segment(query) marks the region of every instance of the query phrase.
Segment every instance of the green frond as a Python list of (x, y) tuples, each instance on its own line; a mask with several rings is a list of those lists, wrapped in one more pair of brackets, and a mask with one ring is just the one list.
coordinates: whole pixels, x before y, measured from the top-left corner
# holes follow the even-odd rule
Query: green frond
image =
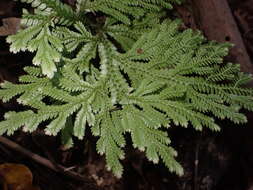
[(84, 43), (88, 43), (88, 42), (92, 43), (95, 39), (93, 37), (90, 32), (88, 32), (84, 25), (80, 22), (78, 22), (74, 25), (75, 29), (79, 32), (75, 32), (71, 30), (70, 30), (67, 28), (59, 27), (56, 32), (61, 35), (63, 36), (62, 39), (63, 40), (66, 47), (69, 52), (71, 52), (75, 50), (80, 44)]
[(86, 124), (90, 124), (88, 125), (93, 126), (95, 123), (95, 117), (93, 112), (92, 111), (91, 107), (87, 105), (83, 105), (81, 109), (79, 110), (75, 119), (74, 127), (74, 131), (73, 134), (80, 139), (83, 139), (85, 132)]
[(72, 24), (76, 19), (77, 21), (77, 16), (70, 6), (67, 5), (63, 3), (59, 0), (19, 0), (22, 2), (31, 4), (31, 6), (40, 12), (49, 13), (53, 16), (50, 17), (54, 17), (54, 22), (59, 24), (68, 25)]
[(28, 51), (32, 52), (36, 51), (36, 54), (32, 62), (36, 65), (41, 65), (42, 73), (50, 78), (52, 78), (54, 74), (57, 70), (55, 63), (59, 62), (61, 58), (61, 54), (63, 47), (62, 41), (57, 37), (53, 31), (51, 31), (50, 27), (56, 25), (54, 24), (69, 25), (77, 21), (75, 14), (72, 9), (68, 6), (62, 3), (58, 0), (22, 0), (22, 2), (31, 3), (33, 7), (37, 8), (34, 15), (24, 11), (24, 17), (21, 22), (28, 27), (14, 35), (8, 37), (6, 42), (11, 43), (10, 50), (15, 53), (28, 50)]
[(59, 62), (61, 60), (61, 56), (60, 52), (63, 50), (63, 46), (61, 41), (50, 32), (49, 27), (48, 25), (43, 26), (43, 23), (35, 26), (32, 26), (22, 31), (15, 35), (11, 36), (7, 38), (7, 42), (11, 43), (10, 50), (11, 51), (15, 53), (22, 51), (28, 50), (28, 51), (32, 52), (36, 51), (36, 55), (33, 59), (33, 64), (36, 65), (41, 65), (42, 71), (43, 74), (49, 76), (47, 77), (52, 78), (54, 74), (57, 70), (55, 63)]
[(0, 91), (0, 98), (1, 98), (3, 102), (7, 102), (15, 96), (22, 94), (24, 91), (24, 90), (21, 86), (13, 84), (7, 81), (3, 82), (5, 83), (1, 83), (1, 87), (2, 89)]
[(165, 83), (162, 81), (151, 81), (150, 79), (144, 78), (146, 79), (142, 80), (139, 86), (136, 90), (132, 95), (135, 96), (143, 96), (147, 94), (151, 94), (151, 93), (155, 92), (165, 86)]
[(7, 82), (2, 83), (2, 88), (0, 91), (0, 95), (3, 101), (8, 101), (15, 96), (20, 96), (17, 100), (20, 104), (27, 105), (38, 109), (44, 106), (44, 104), (42, 100), (44, 96), (42, 93), (42, 89), (49, 85), (50, 84), (48, 79), (46, 78), (38, 78), (34, 76), (29, 75), (25, 75), (21, 77), (20, 78), (20, 82), (25, 83), (27, 84), (14, 84)]
[(216, 116), (217, 118), (224, 119), (226, 118), (229, 119), (235, 123), (245, 123), (247, 120), (245, 116), (241, 113), (237, 112), (239, 111), (238, 107), (236, 110), (234, 106), (227, 106), (222, 103), (225, 103), (221, 101), (219, 96), (213, 95), (211, 94), (207, 95), (189, 91), (188, 93), (193, 93), (190, 95), (188, 95), (190, 98), (192, 102), (193, 107), (198, 110), (205, 113), (212, 112), (212, 114)]
[(42, 2), (44, 0), (19, 0), (23, 3), (27, 3), (32, 4), (30, 5), (34, 8), (38, 8), (42, 10), (44, 9), (45, 11), (46, 6), (47, 5)]
[(40, 68), (31, 66), (26, 66), (25, 68), (24, 66), (24, 71), (26, 71), (29, 75), (38, 77), (41, 76), (42, 76), (42, 72)]
[(40, 90), (42, 95), (43, 94), (44, 96), (48, 96), (56, 100), (58, 100), (64, 102), (70, 102), (75, 98), (68, 93), (64, 91), (48, 85), (49, 86), (42, 87)]
[(156, 149), (161, 158), (165, 164), (169, 169), (170, 171), (175, 173), (180, 176), (182, 176), (184, 172), (182, 166), (172, 157), (177, 155), (176, 151), (171, 147), (166, 146), (162, 145), (158, 145), (157, 147), (156, 145)]
[(155, 163), (159, 162), (159, 155), (171, 172), (174, 172), (180, 175), (184, 174), (181, 166), (177, 163), (174, 157), (178, 154), (171, 147), (167, 147), (171, 140), (168, 137), (166, 132), (158, 131), (160, 130), (150, 128), (147, 124), (149, 119), (147, 117), (143, 117), (144, 113), (137, 109), (131, 106), (125, 106), (123, 110), (121, 124), (125, 131), (130, 132), (132, 139), (134, 147), (146, 152), (147, 158)]
[(47, 126), (45, 132), (48, 135), (55, 135), (53, 136), (57, 135), (57, 133), (65, 127), (66, 122), (68, 115), (62, 113)]
[(241, 72), (236, 76), (235, 76), (233, 80), (234, 82), (234, 87), (238, 87), (248, 84), (252, 79), (252, 74), (242, 73)]
[(61, 141), (64, 149), (69, 149), (73, 147), (74, 145), (72, 137), (73, 131), (73, 122), (71, 117), (69, 117), (69, 119), (68, 117), (64, 128), (62, 129), (61, 134)]
[(63, 76), (59, 77), (59, 86), (65, 90), (69, 92), (73, 92), (84, 91), (87, 89), (92, 88), (92, 85), (88, 82), (82, 79), (77, 73), (71, 66), (64, 66), (61, 71), (62, 75)]
[(120, 159), (124, 159), (124, 153), (122, 149), (120, 147), (124, 146), (124, 137), (122, 136), (122, 132), (119, 127), (115, 125), (111, 117), (108, 112), (105, 112), (105, 113), (97, 124), (99, 126), (100, 130), (100, 137), (98, 141), (97, 142), (97, 150), (101, 155), (105, 154), (105, 156), (107, 163), (107, 168), (108, 170), (112, 170), (114, 174), (118, 177), (121, 177), (123, 172), (123, 168), (121, 162), (120, 164)]
[(107, 18), (103, 29), (106, 33), (106, 34), (110, 36), (120, 44), (122, 49), (126, 51), (130, 49), (135, 42), (144, 32), (148, 32), (149, 31), (157, 25), (159, 24), (160, 20), (164, 15), (163, 14), (149, 13), (142, 18), (133, 20), (133, 22), (131, 26), (130, 26), (123, 24), (119, 24), (116, 19), (111, 18)]
[[(65, 25), (69, 25), (76, 21), (78, 19), (75, 13), (71, 7), (63, 3), (59, 0), (41, 0), (41, 1), (47, 8), (51, 8), (56, 15), (55, 16), (57, 17), (55, 22), (58, 23), (64, 24)], [(43, 9), (43, 8), (41, 10), (45, 11)]]
[(7, 38), (7, 42), (10, 43), (11, 43), (10, 50), (10, 51), (14, 53), (18, 53), (20, 51), (24, 51), (28, 49), (28, 44), (34, 37), (38, 35), (41, 30), (42, 26), (42, 24), (38, 24), (38, 25), (31, 27), (28, 28), (22, 31), (21, 31), (15, 35), (10, 36)]
[(233, 80), (235, 76), (235, 74), (240, 72), (240, 66), (235, 64), (230, 63), (226, 65), (222, 68), (218, 68), (215, 72), (214, 74), (207, 78), (208, 81), (217, 82), (227, 80)]
[(78, 5), (78, 10), (80, 10), (80, 5), (83, 3), (87, 11), (89, 10), (94, 11), (100, 11), (120, 21), (125, 24), (131, 24), (131, 20), (129, 19), (129, 15), (135, 18), (139, 18), (145, 15), (145, 12), (158, 12), (162, 10), (164, 8), (171, 9), (172, 7), (172, 2), (175, 3), (179, 3), (182, 1), (180, 0), (175, 0), (174, 2), (170, 0), (162, 1), (164, 0), (157, 0), (153, 1), (145, 0), (138, 1), (130, 0), (121, 1), (117, 0), (100, 0), (96, 1), (79, 1), (77, 7)]
[(231, 102), (232, 102), (236, 105), (238, 105), (243, 108), (250, 111), (253, 111), (253, 105), (252, 101), (253, 99), (252, 95), (248, 96), (236, 95), (231, 95), (230, 98), (231, 98)]
[(24, 111), (22, 112), (9, 112), (4, 115), (4, 116), (6, 120), (2, 121), (0, 127), (0, 135), (4, 135), (2, 134), (7, 133), (7, 135), (11, 135), (18, 129), (30, 122), (34, 113), (31, 111)]

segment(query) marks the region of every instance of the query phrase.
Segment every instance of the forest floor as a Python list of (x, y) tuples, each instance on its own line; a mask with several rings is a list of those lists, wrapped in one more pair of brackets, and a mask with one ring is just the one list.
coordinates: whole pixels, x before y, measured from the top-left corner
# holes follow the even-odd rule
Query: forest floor
[[(205, 130), (201, 133), (195, 131), (190, 128), (173, 128), (168, 131), (172, 139), (173, 145), (178, 152), (178, 156), (177, 160), (181, 163), (185, 170), (184, 176), (179, 177), (171, 173), (162, 165), (154, 165), (148, 161), (142, 153), (131, 149), (130, 146), (126, 148), (127, 156), (123, 163), (125, 169), (123, 177), (120, 179), (115, 178), (110, 172), (106, 171), (104, 158), (97, 155), (95, 151), (95, 140), (89, 134), (85, 142), (76, 140), (75, 147), (69, 150), (62, 149), (59, 138), (45, 136), (43, 132), (37, 131), (31, 134), (25, 134), (20, 131), (8, 138), (26, 149), (43, 157), (55, 164), (60, 164), (74, 172), (86, 177), (86, 181), (82, 181), (78, 176), (68, 176), (66, 171), (60, 170), (57, 172), (36, 162), (28, 156), (26, 156), (0, 143), (0, 164), (5, 163), (18, 163), (26, 165), (33, 172), (34, 182), (42, 190), (90, 190), (94, 189), (111, 190), (253, 190), (253, 113), (247, 113), (249, 122), (243, 126), (235, 126), (231, 123), (224, 121), (219, 122), (223, 130), (219, 133), (215, 133)], [(9, 47), (5, 40), (5, 32), (14, 32), (17, 27), (17, 20), (7, 20), (13, 17), (20, 17), (23, 4), (10, 0), (0, 0), (0, 26), (5, 23), (5, 27), (0, 27), (0, 82), (6, 80), (16, 82), (18, 77), (23, 74), (23, 67), (30, 64), (32, 58), (30, 54), (22, 53), (13, 55), (9, 51)], [(229, 4), (234, 20), (239, 28), (241, 41), (247, 50), (240, 55), (234, 54), (229, 59), (234, 62), (240, 62), (242, 60), (239, 56), (248, 56), (251, 60), (251, 65), (253, 60), (253, 0), (229, 0)], [(213, 20), (208, 21), (208, 16), (204, 22), (198, 23), (196, 14), (196, 9), (193, 2), (199, 2), (194, 0), (189, 0), (181, 6), (176, 7), (174, 15), (181, 17), (184, 21), (184, 28), (207, 28)], [(9, 103), (0, 103), (0, 115), (9, 110), (17, 110), (21, 108), (13, 101)], [(204, 32), (208, 39), (212, 39), (212, 31), (208, 30), (208, 34)], [(209, 14), (215, 10), (210, 8), (206, 13), (202, 11), (202, 14)], [(225, 41), (230, 41), (230, 36), (226, 36)], [(66, 0), (68, 2), (73, 4), (73, 0)], [(7, 28), (5, 21), (10, 25)], [(228, 31), (224, 28), (229, 34), (234, 31)], [(216, 0), (205, 0), (212, 2)], [(218, 26), (222, 29), (224, 26)]]

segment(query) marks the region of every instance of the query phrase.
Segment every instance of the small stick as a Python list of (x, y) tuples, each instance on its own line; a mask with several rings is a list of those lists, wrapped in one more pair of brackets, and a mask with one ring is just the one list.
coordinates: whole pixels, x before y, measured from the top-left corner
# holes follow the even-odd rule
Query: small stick
[(67, 170), (69, 169), (64, 167), (64, 166), (57, 164), (57, 166), (56, 166), (51, 162), (47, 159), (36, 154), (26, 149), (14, 142), (4, 137), (0, 136), (0, 143), (1, 143), (10, 148), (28, 157), (34, 161), (56, 172), (59, 172), (73, 179), (84, 182), (91, 185), (91, 183), (94, 188), (95, 181), (94, 183), (92, 180), (88, 179), (81, 175), (75, 172)]
[(196, 143), (195, 157), (194, 166), (194, 190), (199, 190), (198, 179), (198, 175), (199, 159), (199, 144), (200, 146), (199, 138)]

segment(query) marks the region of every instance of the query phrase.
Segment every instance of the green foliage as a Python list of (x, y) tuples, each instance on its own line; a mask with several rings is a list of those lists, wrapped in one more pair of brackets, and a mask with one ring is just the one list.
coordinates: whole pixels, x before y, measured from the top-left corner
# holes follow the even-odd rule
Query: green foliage
[[(198, 130), (206, 127), (214, 131), (220, 130), (213, 116), (222, 119), (228, 119), (235, 123), (245, 123), (248, 119), (240, 112), (241, 108), (252, 111), (253, 107), (252, 90), (243, 87), (252, 77), (240, 72), (239, 66), (231, 63), (223, 64), (223, 57), (227, 55), (230, 44), (220, 44), (206, 41), (200, 33), (191, 30), (179, 31), (180, 20), (172, 21), (164, 18), (167, 14), (163, 11), (171, 7), (172, 0), (127, 0), (123, 1), (111, 0), (77, 0), (76, 11), (57, 0), (22, 0), (31, 4), (35, 9), (35, 14), (24, 13), (23, 23), (28, 27), (9, 37), (7, 41), (11, 43), (11, 50), (15, 52), (28, 50), (35, 53), (33, 61), (35, 66), (24, 67), (27, 75), (21, 76), (18, 85), (6, 81), (1, 84), (0, 98), (5, 102), (16, 96), (18, 103), (26, 106), (26, 111), (5, 113), (5, 120), (0, 122), (0, 135), (6, 133), (10, 135), (20, 128), (28, 132), (32, 132), (40, 126), (45, 128), (45, 133), (49, 135), (56, 135), (61, 132), (63, 143), (67, 149), (73, 145), (72, 135), (80, 139), (84, 139), (86, 130), (91, 130), (92, 134), (98, 137), (97, 146), (97, 152), (105, 156), (107, 167), (118, 177), (122, 176), (123, 169), (120, 160), (124, 158), (125, 134), (130, 133), (133, 147), (145, 152), (148, 159), (156, 164), (161, 159), (170, 171), (182, 175), (183, 169), (175, 159), (177, 153), (170, 145), (170, 139), (165, 129), (174, 125), (186, 127), (191, 126)], [(180, 4), (179, 0), (173, 1)]]

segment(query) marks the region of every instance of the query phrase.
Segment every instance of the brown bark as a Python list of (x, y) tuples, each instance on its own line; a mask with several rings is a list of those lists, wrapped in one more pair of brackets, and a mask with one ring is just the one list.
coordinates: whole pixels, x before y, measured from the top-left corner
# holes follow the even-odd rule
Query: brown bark
[(203, 31), (206, 37), (210, 40), (214, 40), (220, 42), (232, 42), (235, 46), (231, 49), (230, 54), (230, 59), (231, 61), (239, 63), (243, 72), (252, 73), (253, 75), (253, 66), (250, 59), (244, 44), (239, 30), (227, 1), (228, 0), (191, 0), (193, 4), (193, 9), (195, 20), (199, 29)]

